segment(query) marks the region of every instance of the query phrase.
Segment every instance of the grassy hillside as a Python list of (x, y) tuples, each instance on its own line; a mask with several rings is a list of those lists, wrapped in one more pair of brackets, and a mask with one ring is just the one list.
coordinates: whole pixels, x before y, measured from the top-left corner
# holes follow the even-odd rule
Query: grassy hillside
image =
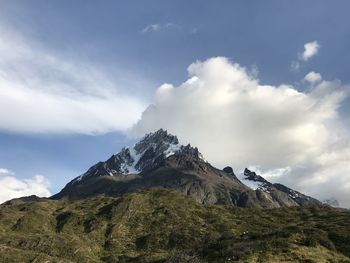
[(104, 197), (71, 202), (60, 200), (47, 200), (28, 202), (17, 200), (0, 205), (0, 262), (235, 262), (350, 262), (350, 215), (348, 211), (326, 207), (301, 207), (270, 209), (254, 209), (219, 206), (204, 206), (179, 193), (165, 190), (154, 190), (131, 194), (120, 198)]

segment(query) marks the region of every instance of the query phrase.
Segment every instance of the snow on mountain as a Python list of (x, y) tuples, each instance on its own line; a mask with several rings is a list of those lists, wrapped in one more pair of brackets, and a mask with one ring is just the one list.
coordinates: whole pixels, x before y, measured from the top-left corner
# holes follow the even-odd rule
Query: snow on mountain
[(125, 147), (118, 153), (114, 155), (104, 162), (100, 162), (93, 166), (85, 173), (74, 180), (76, 183), (87, 177), (98, 176), (103, 176), (107, 175), (111, 176), (135, 174), (138, 174), (142, 172), (153, 168), (163, 160), (179, 152), (189, 154), (197, 158), (200, 158), (204, 160), (202, 155), (196, 147), (192, 147), (189, 144), (185, 146), (180, 144), (176, 136), (168, 134), (166, 130), (161, 129), (156, 132), (147, 134), (137, 143), (131, 147)]
[(257, 189), (268, 192), (267, 188), (272, 184), (266, 180), (262, 177), (258, 175), (254, 172), (246, 168), (245, 170), (238, 173), (237, 173), (236, 177), (244, 184), (254, 190), (258, 190)]
[(319, 201), (280, 184), (276, 183), (272, 184), (256, 173), (247, 169), (236, 176), (232, 167), (226, 167), (222, 170), (216, 168), (206, 161), (198, 149), (189, 144), (185, 146), (179, 143), (178, 138), (161, 129), (143, 137), (138, 143), (131, 147), (125, 147), (118, 153), (111, 156), (108, 160), (99, 162), (91, 167), (82, 175), (72, 180), (58, 193), (51, 198), (58, 199), (65, 197), (70, 198), (84, 198), (97, 195), (118, 196), (141, 189), (162, 188), (177, 190), (194, 198), (201, 203), (212, 204), (216, 203), (229, 204), (241, 207), (266, 207), (295, 206), (313, 204), (319, 204)]
[(244, 168), (246, 169), (242, 172), (241, 172), (236, 175), (239, 180), (244, 184), (254, 190), (258, 190), (262, 191), (266, 193), (271, 193), (271, 191), (277, 190), (282, 192), (286, 194), (292, 199), (296, 201), (297, 200), (308, 200), (311, 198), (301, 193), (283, 185), (278, 183), (271, 183), (262, 177), (263, 176), (258, 175), (254, 172), (249, 170), (250, 169)]

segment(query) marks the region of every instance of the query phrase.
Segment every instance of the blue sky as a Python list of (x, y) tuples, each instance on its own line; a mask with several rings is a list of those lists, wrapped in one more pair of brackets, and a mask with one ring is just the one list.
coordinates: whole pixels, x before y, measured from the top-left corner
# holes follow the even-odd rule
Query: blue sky
[[(18, 86), (32, 101), (0, 106), (0, 150), (0, 168), (12, 171), (11, 176), (19, 180), (26, 180), (40, 174), (50, 181), (49, 192), (56, 193), (70, 180), (79, 175), (97, 161), (106, 159), (125, 145), (133, 144), (135, 140), (127, 136), (127, 131), (141, 116), (142, 111), (153, 102), (156, 91), (163, 83), (172, 83), (174, 87), (178, 87), (189, 78), (187, 69), (190, 64), (218, 56), (225, 57), (243, 67), (262, 84), (276, 86), (283, 84), (293, 85), (294, 89), (303, 93), (310, 90), (309, 82), (302, 79), (309, 72), (321, 73), (323, 80), (339, 80), (344, 85), (350, 82), (350, 57), (349, 53), (350, 39), (348, 12), (350, 5), (348, 1), (145, 1), (22, 1), (13, 0), (0, 2), (0, 60), (0, 70), (5, 76), (0, 88), (11, 90)], [(335, 108), (343, 125), (340, 130), (347, 130), (349, 121), (348, 115), (350, 105), (346, 96)], [(316, 54), (306, 61), (301, 59), (305, 44), (316, 40), (320, 47)], [(252, 163), (242, 163), (242, 165), (258, 165), (263, 172), (285, 165), (256, 160)], [(306, 171), (284, 180), (300, 190), (300, 184), (292, 183)], [(139, 134), (159, 127), (152, 126), (139, 130)], [(291, 65), (297, 61), (299, 69), (292, 69)], [(308, 188), (313, 195), (317, 188)], [(182, 136), (185, 141), (192, 137)], [(299, 162), (295, 167), (303, 166)]]

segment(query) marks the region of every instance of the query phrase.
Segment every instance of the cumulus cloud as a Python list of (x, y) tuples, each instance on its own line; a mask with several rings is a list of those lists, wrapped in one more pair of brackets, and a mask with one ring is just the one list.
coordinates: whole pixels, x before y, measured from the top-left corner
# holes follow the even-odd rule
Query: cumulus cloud
[(134, 97), (121, 92), (111, 81), (96, 68), (80, 61), (73, 61), (63, 55), (54, 53), (39, 44), (16, 33), (9, 32), (0, 27), (1, 38), (0, 49), (0, 129), (12, 132), (31, 132), (78, 133), (92, 134), (125, 129), (134, 123), (140, 116), (145, 106), (144, 102)]
[(4, 174), (9, 175), (14, 175), (14, 172), (8, 169), (4, 168), (0, 168), (0, 175)]
[(0, 176), (0, 204), (8, 200), (24, 196), (35, 195), (42, 197), (47, 197), (51, 195), (49, 190), (50, 184), (48, 180), (44, 176), (40, 175), (35, 175), (34, 177), (26, 179), (19, 179), (15, 177), (13, 172), (9, 170), (4, 168), (0, 168), (1, 171)]
[(317, 73), (312, 71), (305, 75), (304, 80), (312, 84), (320, 82), (322, 79), (322, 78), (321, 74)]
[[(316, 179), (321, 176), (326, 182), (334, 179), (326, 171), (317, 165), (319, 157), (323, 154), (335, 155), (329, 151), (329, 147), (342, 136), (343, 128), (338, 117), (338, 110), (347, 93), (344, 87), (338, 82), (321, 81), (308, 92), (302, 92), (290, 85), (271, 86), (262, 84), (243, 67), (222, 57), (208, 59), (204, 62), (198, 61), (188, 67), (189, 79), (176, 88), (170, 84), (165, 84), (158, 88), (154, 98), (154, 103), (145, 110), (140, 121), (128, 132), (132, 136), (140, 136), (147, 132), (153, 131), (159, 128), (164, 128), (177, 135), (183, 143), (190, 142), (198, 147), (210, 162), (220, 167), (227, 165), (233, 165), (236, 171), (253, 164), (258, 165), (265, 174), (271, 174), (270, 178), (277, 178), (281, 181), (289, 180), (289, 186), (304, 190), (306, 193), (310, 193), (319, 186), (322, 180)], [(338, 188), (329, 189), (339, 199), (346, 200), (350, 205), (350, 197), (337, 195)], [(349, 167), (348, 174), (338, 173), (345, 182), (350, 171)], [(330, 158), (325, 158), (326, 166), (332, 166)], [(341, 151), (336, 151), (339, 156), (345, 158)], [(313, 184), (308, 183), (308, 187), (301, 186), (311, 180)], [(341, 185), (349, 191), (350, 186)], [(322, 173), (316, 170), (321, 169)]]
[(318, 53), (320, 46), (318, 42), (316, 41), (311, 41), (313, 42), (309, 42), (305, 44), (304, 45), (304, 50), (299, 56), (301, 60), (306, 61), (307, 61)]
[(308, 61), (311, 58), (317, 54), (321, 46), (320, 45), (318, 42), (319, 41), (313, 41), (304, 44), (304, 51), (300, 53), (298, 53), (298, 60), (296, 61), (292, 61), (290, 67), (291, 70), (294, 71), (299, 71), (303, 63), (304, 62)]

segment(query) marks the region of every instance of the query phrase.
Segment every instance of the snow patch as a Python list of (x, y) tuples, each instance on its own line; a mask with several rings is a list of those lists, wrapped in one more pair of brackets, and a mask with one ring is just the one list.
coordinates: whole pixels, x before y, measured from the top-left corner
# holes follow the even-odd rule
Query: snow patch
[(247, 179), (246, 176), (245, 176), (243, 171), (241, 171), (236, 175), (239, 180), (244, 184), (250, 188), (254, 190), (256, 190), (263, 184), (260, 182), (258, 182)]
[(170, 156), (175, 154), (177, 152), (181, 150), (182, 145), (180, 144), (169, 144), (169, 146), (167, 150), (165, 151), (164, 152), (164, 153), (166, 157), (166, 158)]
[(270, 192), (267, 190), (266, 183), (258, 181), (251, 180), (247, 178), (244, 174), (244, 171), (241, 171), (236, 175), (239, 180), (244, 184), (253, 190), (261, 190), (266, 192)]
[(98, 164), (90, 168), (87, 172), (73, 180), (73, 183), (79, 182), (86, 177), (127, 175), (132, 174), (140, 174), (143, 170), (151, 167), (159, 161), (159, 157), (163, 158), (167, 158), (180, 152), (193, 155), (204, 160), (203, 156), (199, 153), (197, 148), (193, 148), (189, 145), (185, 146), (179, 143), (177, 137), (167, 133), (168, 132), (161, 129), (156, 132), (145, 135), (141, 140), (133, 146), (124, 148), (118, 153), (106, 161)]
[[(132, 162), (131, 164), (128, 164), (126, 160), (125, 159), (123, 164), (121, 168), (124, 174), (138, 174), (141, 172), (140, 169), (137, 169), (136, 166), (144, 154), (149, 148), (149, 147), (143, 151), (144, 152), (138, 153), (135, 149), (135, 145), (134, 147), (130, 147), (126, 149), (129, 151)], [(170, 156), (175, 154), (180, 151), (183, 146), (179, 143), (175, 144), (174, 143), (170, 143), (165, 151), (161, 152), (163, 153), (167, 159)], [(152, 149), (156, 149), (157, 144), (153, 143), (149, 145), (149, 146), (154, 148)]]

